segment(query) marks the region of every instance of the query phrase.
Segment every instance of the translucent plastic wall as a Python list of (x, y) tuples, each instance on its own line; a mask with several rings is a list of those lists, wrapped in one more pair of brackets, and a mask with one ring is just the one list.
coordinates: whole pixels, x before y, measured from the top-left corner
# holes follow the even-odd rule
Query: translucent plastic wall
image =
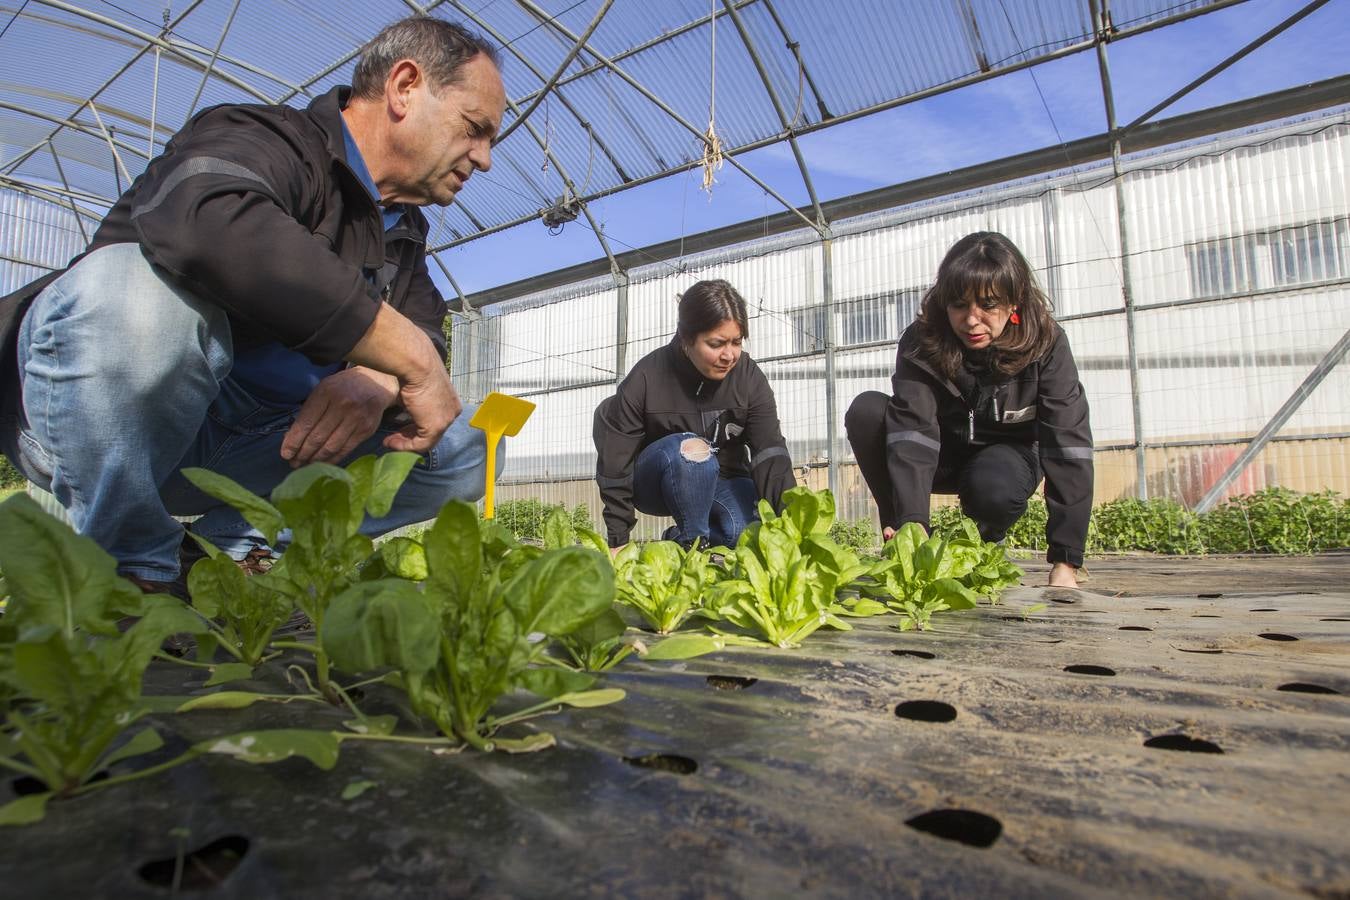
[(70, 208), (15, 192), (2, 192), (0, 196), (0, 258), (7, 264), (0, 267), (0, 295), (7, 294), (55, 269), (64, 267), (72, 257), (83, 251), (98, 222), (85, 218), (81, 221)]
[[(454, 347), (461, 384), (526, 394), (540, 404), (537, 418), (511, 447), (509, 478), (525, 495), (596, 508), (590, 413), (634, 361), (672, 338), (677, 294), (700, 278), (727, 278), (752, 307), (750, 353), (768, 373), (795, 465), (810, 468), (810, 483), (821, 486), (834, 459), (843, 515), (856, 519), (872, 513), (842, 430), (847, 404), (863, 390), (888, 391), (898, 333), (910, 322), (946, 248), (972, 230), (1004, 232), (1028, 255), (1068, 335), (1090, 400), (1098, 460), (1098, 501), (1120, 496), (1169, 496), (1192, 505), (1350, 328), (1350, 116), (1341, 114), (1127, 161), (1120, 185), (1100, 166), (837, 223), (828, 243), (808, 231), (628, 273), (626, 342), (619, 343), (621, 293), (611, 279), (511, 301), (455, 328)], [(1305, 490), (1350, 488), (1344, 442), (1350, 435), (1350, 366), (1341, 365), (1312, 393), (1234, 489), (1283, 484)], [(1126, 295), (1133, 303), (1133, 361)], [(460, 358), (478, 360), (472, 372), (458, 367)], [(836, 437), (830, 442), (831, 397)], [(827, 382), (827, 356), (835, 375)]]

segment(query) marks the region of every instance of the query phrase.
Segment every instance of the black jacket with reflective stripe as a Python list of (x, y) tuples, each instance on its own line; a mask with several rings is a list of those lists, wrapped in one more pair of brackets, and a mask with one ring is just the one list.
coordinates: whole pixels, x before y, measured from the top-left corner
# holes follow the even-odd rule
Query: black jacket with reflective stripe
[[(86, 252), (116, 243), (134, 243), (173, 283), (228, 310), (236, 350), (277, 340), (321, 365), (338, 361), (347, 355), (372, 324), (382, 297), (366, 273), (387, 284), (383, 298), (424, 330), (445, 358), (446, 342), (442, 327), (446, 306), (427, 273), (425, 254), (427, 221), (418, 209), (405, 206), (405, 222), (386, 235), (379, 208), (346, 162), (341, 113), (351, 89), (341, 85), (314, 100), (307, 109), (258, 105), (224, 105), (201, 111), (180, 130), (121, 197), (102, 222)], [(18, 323), (34, 297), (60, 273), (53, 273), (0, 300), (0, 428), (7, 438), (17, 419), (19, 404), (15, 344)]]
[(647, 445), (670, 434), (689, 432), (706, 438), (716, 448), (722, 477), (752, 477), (758, 494), (780, 511), (782, 493), (796, 485), (789, 454), (781, 431), (774, 394), (764, 374), (746, 353), (722, 381), (705, 379), (687, 357), (677, 339), (643, 357), (624, 378), (614, 396), (605, 399), (596, 409), (593, 435), (597, 453), (596, 479), (603, 502), (607, 540), (614, 548), (627, 542), (634, 525), (633, 480), (636, 458)]
[(1065, 333), (1056, 323), (1056, 339), (1047, 355), (1011, 377), (983, 377), (965, 390), (930, 367), (918, 354), (918, 325), (912, 325), (901, 335), (886, 418), (887, 462), (899, 521), (882, 525), (894, 527), (912, 521), (928, 525), (932, 487), (939, 457), (960, 459), (977, 448), (994, 443), (1020, 443), (1035, 446), (1045, 477), (1048, 559), (1082, 565), (1093, 492), (1092, 440), (1088, 405)]

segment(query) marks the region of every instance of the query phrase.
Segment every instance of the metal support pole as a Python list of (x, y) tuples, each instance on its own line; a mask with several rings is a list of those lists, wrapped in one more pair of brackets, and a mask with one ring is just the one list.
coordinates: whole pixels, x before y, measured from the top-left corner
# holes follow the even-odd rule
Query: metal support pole
[(833, 290), (832, 235), (826, 227), (821, 240), (822, 256), (822, 299), (826, 314), (825, 361), (826, 434), (828, 450), (828, 485), (832, 494), (838, 499), (839, 482), (839, 451), (836, 370), (836, 354), (837, 340), (833, 302)]
[(629, 293), (630, 279), (625, 272), (616, 272), (614, 276), (617, 288), (616, 305), (615, 362), (615, 383), (622, 381), (627, 371), (628, 327), (629, 323)]
[(1135, 313), (1131, 282), (1131, 262), (1126, 201), (1121, 164), (1121, 132), (1117, 125), (1106, 47), (1112, 28), (1107, 0), (1089, 0), (1096, 29), (1096, 52), (1111, 144), (1113, 183), (1117, 210), (1121, 269), (1121, 289), (1126, 321), (1126, 334), (1136, 459), (1137, 499), (1148, 500), (1147, 474), (1138, 363)]
[(1347, 330), (1333, 348), (1329, 351), (1244, 450), (1208, 490), (1195, 507), (1194, 512), (1205, 513), (1213, 507), (1226, 488), (1241, 474), (1310, 395), (1342, 360), (1350, 349), (1350, 330)]
[(202, 73), (202, 77), (187, 111), (186, 119), (190, 119), (195, 111), (205, 87), (214, 71), (215, 65), (219, 57), (220, 51), (231, 27), (240, 4), (241, 0), (235, 0), (216, 45)]
[(492, 140), (494, 144), (500, 143), (513, 131), (529, 117), (553, 88), (580, 51), (585, 47), (586, 43), (599, 25), (612, 4), (614, 0), (604, 0), (601, 7), (593, 17), (585, 32), (577, 39), (552, 76), (548, 79), (523, 111), (518, 111), (515, 119)]
[(789, 119), (775, 90), (758, 52), (755, 44), (734, 4), (729, 0), (722, 0), (724, 6), (738, 31), (740, 37), (760, 77), (770, 101), (777, 115), (784, 134), (788, 140), (813, 209), (817, 223), (822, 226), (826, 224), (824, 215), (810, 176), (810, 172), (795, 135), (793, 124)]
[(1327, 3), (1330, 0), (1314, 0), (1198, 77), (1141, 115), (1124, 127), (1124, 131), (1130, 131), (1190, 92), (1226, 69)]

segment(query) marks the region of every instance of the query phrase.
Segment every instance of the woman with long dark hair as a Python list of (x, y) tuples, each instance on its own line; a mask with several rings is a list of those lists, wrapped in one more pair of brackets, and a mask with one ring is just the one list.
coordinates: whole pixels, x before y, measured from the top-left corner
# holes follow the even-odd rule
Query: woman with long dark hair
[(1045, 476), (1049, 584), (1074, 587), (1076, 569), (1082, 566), (1093, 491), (1092, 443), (1088, 405), (1067, 340), (1021, 251), (1000, 233), (978, 232), (958, 240), (940, 264), (935, 285), (924, 295), (918, 318), (900, 336), (891, 396), (868, 391), (855, 398), (845, 417), (846, 432), (862, 473), (877, 504), (885, 540), (907, 521), (928, 527), (932, 493), (958, 494), (963, 512), (977, 523), (984, 540), (999, 541), (1026, 509), (1027, 501)]
[(782, 493), (795, 485), (791, 462), (780, 428), (774, 395), (765, 376), (741, 347), (749, 332), (745, 301), (725, 280), (706, 280), (695, 284), (680, 296), (676, 334), (670, 343), (641, 358), (620, 384), (617, 392), (596, 407), (593, 436), (598, 455), (596, 480), (602, 496), (607, 539), (612, 549), (626, 545), (635, 522), (634, 510), (675, 519), (663, 537), (686, 544), (733, 546), (748, 523), (758, 520), (757, 503), (762, 498), (780, 509)]

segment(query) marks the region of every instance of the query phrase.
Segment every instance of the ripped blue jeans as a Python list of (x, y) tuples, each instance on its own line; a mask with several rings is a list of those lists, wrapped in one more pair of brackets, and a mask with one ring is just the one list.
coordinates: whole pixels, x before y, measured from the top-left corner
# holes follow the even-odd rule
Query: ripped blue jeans
[(638, 455), (634, 479), (634, 502), (637, 510), (651, 515), (673, 517), (676, 523), (663, 533), (663, 538), (687, 545), (699, 538), (700, 546), (733, 546), (749, 522), (758, 521), (756, 487), (749, 477), (722, 478), (717, 456), (706, 440), (692, 433), (673, 433), (650, 444)]

